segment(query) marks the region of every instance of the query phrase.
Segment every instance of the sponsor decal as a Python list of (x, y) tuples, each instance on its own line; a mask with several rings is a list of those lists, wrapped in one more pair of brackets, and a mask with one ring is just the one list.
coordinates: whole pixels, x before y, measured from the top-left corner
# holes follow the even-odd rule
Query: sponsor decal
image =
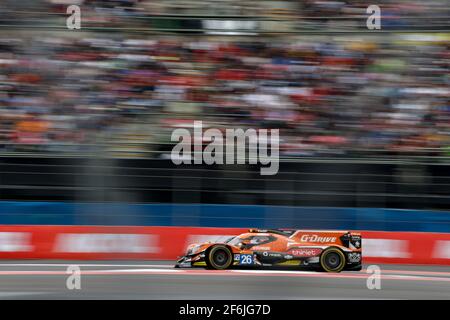
[(301, 236), (300, 241), (303, 242), (325, 243), (336, 242), (336, 237), (332, 237), (320, 236), (316, 234), (311, 235), (307, 234), (305, 234)]
[(266, 251), (262, 252), (262, 254), (264, 257), (271, 257), (280, 258), (284, 256), (280, 253), (274, 252), (269, 252)]
[(291, 255), (286, 255), (283, 257), (287, 260), (293, 259), (293, 256)]
[(364, 239), (364, 255), (368, 257), (398, 258), (410, 258), (410, 253), (408, 247), (409, 242), (407, 240), (387, 239)]
[(280, 253), (275, 253), (271, 252), (273, 253), (269, 253), (269, 257), (273, 257), (280, 258), (282, 257), (282, 254)]
[(249, 265), (253, 264), (253, 255), (251, 254), (241, 254), (240, 257), (239, 264), (244, 265)]
[(234, 261), (240, 261), (240, 254), (234, 254)]
[(31, 233), (25, 232), (0, 232), (0, 252), (29, 252), (33, 250), (33, 247), (31, 243)]
[(149, 234), (124, 234), (90, 233), (64, 233), (62, 234), (58, 234), (56, 240), (54, 248), (54, 252), (74, 253), (157, 253), (161, 250), (157, 245), (158, 236)]
[(357, 263), (361, 261), (361, 254), (359, 253), (349, 253), (348, 256), (348, 261), (352, 263)]
[(438, 241), (436, 241), (436, 242), (433, 253), (433, 258), (444, 259), (450, 259), (450, 241), (446, 241), (440, 240)]
[(288, 252), (292, 255), (296, 257), (304, 257), (315, 256), (319, 255), (322, 251), (322, 249), (314, 248), (300, 248), (298, 249), (290, 249)]
[(179, 264), (179, 267), (183, 267), (181, 268), (186, 267), (191, 267), (192, 263), (191, 265), (191, 262), (183, 262)]
[(270, 247), (263, 247), (259, 246), (255, 246), (251, 249), (255, 250), (259, 250), (264, 251), (270, 250)]

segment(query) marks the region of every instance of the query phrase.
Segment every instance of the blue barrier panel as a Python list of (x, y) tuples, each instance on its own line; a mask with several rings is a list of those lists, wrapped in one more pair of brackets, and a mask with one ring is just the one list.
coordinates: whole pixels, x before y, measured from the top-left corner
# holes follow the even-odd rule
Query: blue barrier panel
[(372, 208), (300, 207), (245, 205), (182, 204), (142, 204), (120, 203), (81, 203), (59, 202), (25, 202), (4, 201), (0, 203), (0, 224), (57, 225), (135, 225), (158, 226), (183, 226), (281, 228), (373, 230), (398, 231), (450, 232), (450, 211), (431, 211)]

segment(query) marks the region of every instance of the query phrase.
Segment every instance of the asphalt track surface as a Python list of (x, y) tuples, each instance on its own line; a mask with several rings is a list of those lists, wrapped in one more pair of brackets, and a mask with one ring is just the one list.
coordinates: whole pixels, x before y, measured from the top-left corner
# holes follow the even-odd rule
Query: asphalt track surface
[[(174, 269), (172, 261), (56, 261), (29, 260), (25, 261), (0, 261), (0, 299), (185, 299), (230, 299), (234, 300), (259, 299), (437, 299), (450, 299), (450, 267), (438, 266), (381, 265), (381, 289), (368, 290), (366, 281), (370, 275), (366, 271), (366, 265), (361, 272), (343, 272), (339, 274), (333, 274), (309, 271), (285, 270), (233, 270), (219, 271), (199, 269)], [(81, 271), (81, 290), (69, 290), (66, 285), (69, 275), (66, 268), (70, 265), (78, 265)]]

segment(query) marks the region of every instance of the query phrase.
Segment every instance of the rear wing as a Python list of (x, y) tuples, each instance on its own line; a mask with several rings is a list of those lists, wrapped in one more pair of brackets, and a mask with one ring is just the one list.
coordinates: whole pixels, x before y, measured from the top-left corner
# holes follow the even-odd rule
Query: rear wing
[(297, 231), (299, 231), (296, 229), (249, 229), (248, 232), (251, 233), (272, 233), (281, 235), (288, 236), (288, 237), (292, 235)]

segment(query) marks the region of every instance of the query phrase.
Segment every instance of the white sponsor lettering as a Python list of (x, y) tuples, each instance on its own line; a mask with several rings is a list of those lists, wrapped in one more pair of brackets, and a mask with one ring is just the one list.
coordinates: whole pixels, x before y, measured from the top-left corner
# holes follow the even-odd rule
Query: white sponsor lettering
[(364, 239), (364, 256), (371, 257), (399, 258), (410, 258), (410, 253), (408, 249), (408, 240), (384, 239)]
[(348, 261), (352, 263), (356, 263), (361, 261), (361, 254), (359, 253), (350, 253), (348, 256)]
[(31, 234), (27, 232), (0, 232), (0, 252), (29, 252), (33, 250), (33, 247), (31, 243)]
[(450, 241), (438, 240), (440, 241), (436, 241), (435, 246), (433, 252), (433, 258), (444, 259), (450, 259)]
[(271, 248), (266, 246), (255, 246), (251, 248), (254, 250), (271, 250)]
[(54, 252), (60, 252), (95, 253), (158, 253), (160, 249), (157, 244), (158, 240), (158, 236), (149, 234), (81, 234), (66, 233), (57, 235)]
[(314, 256), (320, 254), (322, 250), (321, 249), (311, 248), (306, 248), (302, 249), (292, 249), (288, 252), (294, 256), (300, 257), (309, 256)]
[(305, 234), (301, 236), (300, 241), (302, 242), (306, 242), (325, 243), (334, 242), (336, 241), (336, 237), (323, 237), (315, 234), (313, 235)]

